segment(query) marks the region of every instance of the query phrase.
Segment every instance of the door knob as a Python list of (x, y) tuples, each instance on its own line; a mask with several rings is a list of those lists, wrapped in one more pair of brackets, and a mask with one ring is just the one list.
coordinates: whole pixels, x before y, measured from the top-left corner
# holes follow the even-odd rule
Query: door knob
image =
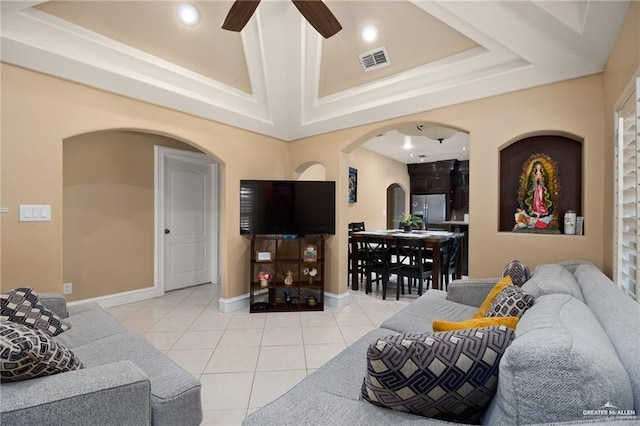
[(165, 229), (164, 232), (165, 234), (169, 234), (170, 232), (170, 230), (169, 229)]

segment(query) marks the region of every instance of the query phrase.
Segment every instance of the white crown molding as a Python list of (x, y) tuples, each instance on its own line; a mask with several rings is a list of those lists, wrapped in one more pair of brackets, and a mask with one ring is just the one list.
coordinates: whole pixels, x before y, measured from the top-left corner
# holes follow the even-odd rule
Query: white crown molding
[(610, 2), (589, 1), (576, 5), (556, 5), (531, 1), (475, 1), (468, 2), (412, 0), (414, 4), (477, 43), (480, 47), (382, 79), (321, 98), (318, 94), (322, 39), (288, 2), (263, 2), (241, 34), (252, 90), (249, 94), (92, 32), (31, 7), (40, 1), (3, 2), (1, 31), (2, 61), (151, 103), (284, 140), (290, 140), (383, 120), (600, 72), (629, 8), (630, 1)]
[(248, 122), (253, 123), (251, 130), (261, 133), (278, 136), (270, 114), (265, 81), (261, 35), (255, 18), (250, 21), (242, 35), (253, 93), (249, 94), (169, 62), (33, 8), (5, 8), (3, 3), (2, 24), (2, 61), (85, 84), (115, 93), (240, 127), (246, 127)]

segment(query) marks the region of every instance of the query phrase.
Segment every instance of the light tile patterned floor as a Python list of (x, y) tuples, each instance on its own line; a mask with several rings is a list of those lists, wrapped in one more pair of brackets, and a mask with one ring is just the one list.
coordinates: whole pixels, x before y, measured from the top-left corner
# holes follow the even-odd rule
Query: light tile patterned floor
[(416, 298), (416, 294), (403, 296), (396, 302), (394, 291), (387, 300), (382, 300), (380, 291), (367, 295), (362, 291), (351, 292), (350, 304), (341, 309), (326, 307), (324, 312), (257, 313), (249, 315), (248, 308), (227, 314), (221, 313), (218, 308), (220, 285), (203, 285), (167, 293), (164, 297), (107, 309), (128, 329), (144, 335), (149, 341), (202, 382), (203, 425), (238, 425), (249, 414), (280, 396), (360, 337), (376, 327)]

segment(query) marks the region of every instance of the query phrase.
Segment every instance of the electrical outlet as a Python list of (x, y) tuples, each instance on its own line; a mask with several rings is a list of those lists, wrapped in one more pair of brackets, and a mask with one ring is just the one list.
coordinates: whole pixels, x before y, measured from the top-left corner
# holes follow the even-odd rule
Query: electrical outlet
[(63, 294), (67, 295), (72, 293), (72, 283), (68, 282), (70, 283), (64, 283), (63, 286)]

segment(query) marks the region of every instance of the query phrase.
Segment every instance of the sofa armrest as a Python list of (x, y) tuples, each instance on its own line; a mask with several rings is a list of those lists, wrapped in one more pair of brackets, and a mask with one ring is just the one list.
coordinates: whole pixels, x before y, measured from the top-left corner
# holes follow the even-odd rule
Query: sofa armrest
[(62, 318), (68, 318), (67, 304), (66, 300), (61, 294), (55, 293), (39, 293), (38, 296), (38, 301), (44, 306)]
[(562, 266), (568, 270), (573, 274), (577, 268), (581, 265), (586, 264), (595, 265), (591, 262), (587, 260), (575, 259), (571, 259), (573, 260), (567, 260), (559, 262), (558, 263)]
[(501, 278), (499, 277), (494, 277), (492, 278), (486, 278), (464, 279), (455, 280), (450, 283), (447, 288), (447, 300), (471, 306), (479, 307), (482, 303), (490, 291)]
[(1, 392), (0, 413), (0, 422), (3, 426), (12, 425), (34, 425), (38, 424), (79, 425), (96, 424), (103, 425), (136, 425), (151, 424), (151, 405), (150, 382), (148, 376), (130, 361), (122, 361), (94, 367), (19, 382), (3, 383)]

